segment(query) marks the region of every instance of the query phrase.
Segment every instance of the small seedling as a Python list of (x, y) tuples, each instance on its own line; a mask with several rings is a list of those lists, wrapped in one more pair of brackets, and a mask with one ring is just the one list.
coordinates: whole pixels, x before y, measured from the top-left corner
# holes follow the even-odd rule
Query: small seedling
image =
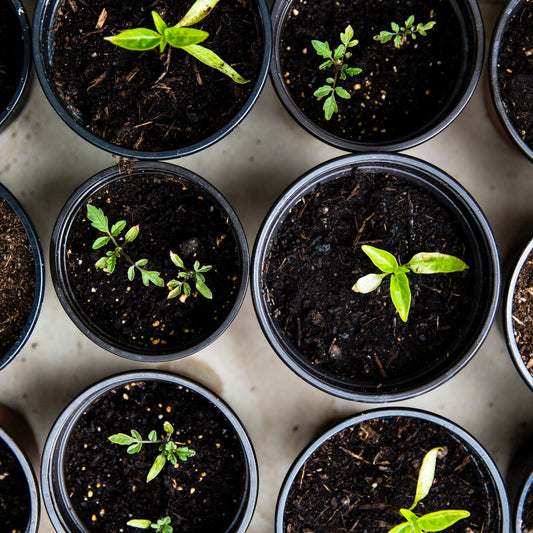
[(173, 533), (173, 529), (171, 525), (170, 526), (171, 520), (168, 516), (158, 520), (157, 523), (154, 523), (149, 520), (145, 519), (134, 519), (127, 522), (128, 526), (141, 529), (145, 529), (152, 528), (156, 530), (156, 533)]
[(209, 271), (213, 267), (210, 265), (201, 266), (199, 261), (195, 261), (192, 270), (188, 270), (185, 266), (181, 258), (175, 253), (171, 251), (170, 253), (170, 257), (175, 266), (177, 266), (180, 271), (177, 279), (170, 280), (167, 284), (167, 286), (170, 292), (167, 298), (170, 299), (177, 297), (183, 292), (184, 296), (189, 296), (191, 293), (191, 287), (187, 280), (191, 280), (194, 282), (196, 290), (203, 296), (208, 299), (212, 299), (212, 293), (205, 283), (205, 278), (204, 273)]
[(323, 42), (313, 39), (312, 44), (318, 55), (326, 59), (318, 68), (322, 70), (333, 66), (334, 76), (326, 78), (326, 84), (321, 87), (314, 92), (314, 97), (321, 98), (327, 97), (324, 103), (323, 108), (326, 120), (330, 120), (334, 113), (338, 113), (338, 108), (336, 97), (337, 96), (343, 99), (350, 99), (351, 95), (348, 91), (337, 85), (339, 77), (344, 82), (348, 76), (352, 77), (362, 72), (360, 68), (350, 67), (344, 62), (353, 55), (347, 50), (357, 45), (358, 41), (353, 39), (354, 31), (350, 24), (348, 25), (343, 33), (340, 34), (341, 43), (333, 52), (328, 42)]
[(382, 43), (386, 43), (392, 40), (396, 48), (400, 48), (406, 41), (409, 36), (414, 40), (416, 40), (418, 34), (422, 36), (426, 36), (428, 30), (432, 29), (436, 23), (434, 20), (427, 23), (419, 23), (415, 26), (414, 24), (415, 18), (413, 14), (405, 21), (404, 26), (400, 26), (398, 23), (392, 22), (391, 25), (392, 32), (383, 30), (377, 35), (375, 35), (373, 39)]
[(398, 512), (407, 520), (390, 529), (388, 533), (412, 533), (435, 532), (444, 530), (451, 526), (460, 520), (470, 516), (470, 512), (463, 510), (442, 510), (429, 513), (419, 516), (412, 512), (419, 502), (428, 495), (432, 486), (434, 480), (436, 463), (439, 452), (444, 448), (436, 447), (427, 452), (423, 459), (420, 469), (413, 503), (409, 509), (402, 508)]
[(110, 441), (116, 444), (128, 446), (127, 451), (128, 454), (134, 454), (140, 452), (144, 444), (160, 444), (159, 449), (160, 453), (154, 461), (147, 475), (147, 482), (151, 481), (161, 472), (167, 461), (174, 465), (180, 460), (185, 462), (190, 457), (197, 455), (195, 451), (189, 448), (171, 440), (171, 437), (174, 432), (174, 428), (169, 422), (165, 421), (163, 428), (165, 432), (163, 438), (159, 439), (155, 430), (150, 431), (147, 440), (143, 440), (139, 432), (135, 430), (131, 430), (131, 436), (123, 433), (115, 434), (109, 437)]
[(219, 0), (197, 0), (182, 19), (175, 26), (169, 27), (155, 10), (151, 12), (156, 31), (143, 27), (126, 30), (114, 36), (105, 37), (109, 42), (126, 49), (136, 51), (146, 51), (159, 47), (162, 54), (168, 43), (171, 47), (183, 50), (208, 66), (217, 70), (228, 76), (237, 83), (244, 84), (249, 82), (211, 50), (198, 44), (209, 38), (209, 32), (189, 27), (204, 19), (213, 9)]
[[(102, 269), (109, 274), (112, 274), (115, 270), (117, 259), (123, 256), (130, 264), (127, 275), (129, 280), (133, 281), (136, 271), (140, 272), (143, 283), (147, 286), (151, 283), (157, 286), (164, 287), (164, 282), (159, 272), (148, 270), (144, 268), (148, 264), (148, 259), (142, 259), (135, 261), (124, 251), (124, 245), (119, 244), (118, 240), (126, 225), (126, 221), (121, 220), (109, 227), (108, 217), (104, 214), (103, 210), (87, 203), (87, 217), (91, 223), (91, 225), (105, 235), (96, 239), (92, 245), (92, 249), (100, 249), (107, 245), (111, 242), (115, 248), (107, 251), (105, 256), (101, 257), (95, 264), (96, 268)], [(139, 233), (139, 226), (137, 225), (130, 228), (125, 234), (123, 238), (125, 244), (133, 242), (137, 237)]]
[(411, 303), (411, 293), (407, 276), (408, 271), (418, 274), (425, 274), (448, 273), (462, 271), (469, 268), (462, 260), (454, 256), (440, 253), (434, 253), (422, 252), (415, 255), (405, 265), (400, 265), (394, 256), (387, 251), (363, 244), (362, 250), (383, 273), (377, 274), (369, 274), (362, 277), (353, 285), (352, 291), (365, 294), (373, 291), (378, 288), (385, 277), (390, 275), (390, 294), (393, 303), (403, 321), (407, 321)]

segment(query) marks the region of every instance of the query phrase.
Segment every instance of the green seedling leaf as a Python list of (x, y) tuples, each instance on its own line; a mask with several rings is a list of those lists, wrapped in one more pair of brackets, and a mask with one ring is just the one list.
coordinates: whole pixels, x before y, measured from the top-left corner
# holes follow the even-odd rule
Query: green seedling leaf
[(107, 266), (107, 257), (102, 257), (95, 263), (95, 267), (101, 269), (105, 269)]
[(354, 35), (354, 31), (350, 24), (345, 28), (345, 32), (341, 32), (340, 37), (342, 43), (347, 47), (351, 45), (351, 41)]
[(421, 500), (426, 497), (430, 490), (435, 476), (435, 470), (438, 453), (444, 448), (440, 447), (436, 447), (427, 452), (423, 459), (420, 469), (417, 484), (415, 496), (413, 504), (410, 508), (411, 511), (419, 502)]
[(121, 433), (117, 434), (115, 434), (108, 437), (108, 440), (114, 443), (121, 445), (128, 445), (132, 444), (136, 442), (136, 439), (131, 437), (131, 436)]
[(187, 447), (178, 447), (175, 451), (177, 455), (181, 461), (187, 461), (187, 459), (196, 455), (195, 451)]
[(182, 260), (178, 255), (179, 254), (173, 253), (171, 250), (170, 255), (171, 260), (178, 268), (183, 269), (185, 269), (185, 266)]
[(183, 292), (186, 296), (190, 296), (191, 292), (191, 289), (189, 284), (187, 283), (183, 283)]
[(139, 225), (136, 225), (129, 229), (124, 238), (126, 242), (130, 243), (134, 241), (138, 235), (139, 233)]
[(160, 272), (154, 271), (150, 271), (141, 269), (141, 275), (144, 286), (149, 286), (150, 282), (156, 286), (162, 287), (165, 285), (164, 281), (160, 276)]
[(360, 68), (346, 68), (345, 71), (349, 76), (352, 76), (360, 74), (362, 71), (362, 69)]
[(128, 268), (127, 274), (128, 278), (129, 281), (133, 281), (135, 277), (135, 267), (136, 266), (132, 265)]
[(152, 481), (161, 471), (165, 465), (166, 461), (165, 453), (163, 452), (157, 456), (148, 473), (146, 480), (148, 482)]
[(397, 23), (393, 22), (391, 24), (391, 28), (393, 31), (394, 32), (398, 32), (400, 31), (400, 27)]
[(374, 40), (385, 43), (394, 38), (394, 46), (399, 49), (409, 37), (416, 40), (418, 34), (422, 36), (427, 36), (426, 32), (435, 25), (435, 21), (431, 21), (425, 24), (419, 22), (415, 28), (414, 23), (415, 18), (413, 14), (406, 19), (403, 27), (393, 21), (391, 25), (392, 32), (382, 30), (378, 35), (374, 36)]
[(171, 435), (174, 433), (174, 429), (171, 423), (167, 421), (165, 421), (163, 427), (164, 431), (169, 435)]
[(411, 302), (411, 293), (408, 279), (405, 272), (399, 271), (392, 274), (390, 281), (390, 293), (392, 301), (399, 314), (401, 319), (405, 322), (407, 321)]
[(148, 260), (144, 258), (145, 259), (141, 259), (135, 262), (135, 266), (141, 267), (145, 266), (148, 262)]
[(325, 115), (326, 120), (330, 120), (333, 115), (333, 114), (338, 112), (338, 106), (333, 92), (325, 101), (323, 107), (323, 108)]
[(318, 55), (327, 59), (332, 59), (332, 52), (331, 50), (328, 42), (323, 42), (316, 40), (312, 40), (311, 43), (313, 47)]
[(346, 99), (350, 99), (351, 97), (351, 96), (346, 90), (341, 87), (337, 86), (335, 89), (335, 93), (341, 98)]
[(383, 273), (381, 274), (369, 274), (361, 278), (353, 285), (352, 290), (359, 293), (365, 294), (373, 291), (378, 288), (381, 284), (384, 277), (387, 276), (387, 273)]
[(205, 41), (209, 35), (207, 32), (191, 28), (185, 28), (176, 26), (165, 29), (163, 34), (165, 41), (172, 46), (176, 48), (183, 48), (187, 46), (196, 44)]
[(91, 225), (103, 233), (109, 233), (108, 218), (104, 214), (102, 210), (98, 208), (91, 204), (87, 204), (87, 218), (91, 221)]
[(111, 256), (107, 258), (106, 268), (108, 273), (111, 274), (114, 272), (116, 266), (116, 262), (117, 256), (115, 255), (111, 255)]
[(136, 519), (134, 519), (127, 522), (127, 525), (131, 527), (143, 529), (147, 529), (147, 528), (151, 527), (152, 523), (150, 520)]
[(343, 56), (345, 52), (345, 46), (341, 44), (335, 49), (333, 57), (335, 61), (339, 61)]
[(133, 437), (137, 440), (142, 441), (142, 437), (139, 432), (133, 429), (131, 432), (132, 437)]
[(412, 533), (413, 529), (410, 523), (408, 522), (404, 522), (400, 524), (399, 524), (391, 529), (390, 529), (388, 533)]
[(115, 45), (128, 50), (137, 51), (145, 51), (153, 49), (160, 45), (162, 41), (162, 36), (155, 31), (145, 28), (137, 28), (124, 31), (117, 35), (103, 38)]
[(179, 26), (191, 26), (199, 22), (205, 18), (213, 9), (215, 7), (219, 0), (197, 0), (182, 19), (178, 23)]
[(195, 268), (196, 272), (203, 273), (210, 271), (213, 268), (212, 265), (204, 265), (206, 266), (202, 266), (197, 269), (196, 270)]
[(142, 442), (137, 442), (139, 443), (133, 444), (127, 448), (127, 453), (130, 454), (134, 454), (140, 452), (142, 448)]
[(372, 246), (367, 245), (363, 245), (361, 248), (364, 253), (370, 258), (374, 265), (382, 271), (382, 272), (389, 273), (395, 272), (399, 267), (399, 265), (396, 259), (393, 255), (386, 251)]
[(122, 231), (125, 227), (126, 225), (126, 221), (124, 220), (120, 220), (122, 221), (119, 221), (113, 225), (110, 232), (113, 237), (117, 237)]
[(199, 282), (197, 283), (196, 284), (196, 288), (201, 295), (208, 299), (212, 299), (212, 293), (208, 287), (203, 282)]
[(150, 432), (148, 436), (148, 440), (151, 442), (157, 442), (157, 432), (154, 430), (150, 431)]
[(157, 32), (162, 35), (164, 32), (168, 27), (161, 17), (156, 11), (152, 11), (151, 13)]
[(411, 259), (406, 265), (414, 272), (418, 274), (424, 274), (447, 273), (462, 271), (469, 268), (461, 259), (454, 256), (440, 253), (431, 253), (423, 252), (415, 255)]
[(93, 249), (98, 249), (108, 244), (110, 240), (110, 237), (103, 236), (96, 239), (92, 246)]
[(409, 28), (412, 27), (413, 24), (415, 19), (414, 15), (410, 15), (406, 21), (405, 22), (405, 28)]
[(442, 510), (434, 512), (421, 516), (418, 520), (418, 524), (423, 531), (430, 532), (435, 532), (444, 530), (461, 520), (470, 516), (469, 511), (459, 510)]

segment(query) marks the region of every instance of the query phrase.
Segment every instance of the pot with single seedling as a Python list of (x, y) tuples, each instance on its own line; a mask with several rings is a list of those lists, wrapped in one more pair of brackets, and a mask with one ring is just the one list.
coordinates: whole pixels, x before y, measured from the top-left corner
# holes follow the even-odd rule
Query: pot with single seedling
[(533, 311), (533, 238), (521, 251), (514, 263), (513, 267), (506, 284), (502, 310), (505, 340), (515, 367), (529, 388), (533, 390), (533, 337), (532, 333)]
[(53, 232), (50, 258), (53, 282), (61, 303), (75, 324), (92, 340), (105, 349), (127, 358), (149, 362), (165, 361), (184, 357), (205, 347), (225, 331), (239, 310), (247, 288), (249, 257), (244, 231), (232, 207), (215, 188), (199, 176), (183, 168), (166, 163), (137, 162), (104, 170), (91, 178), (77, 190), (64, 206)]
[(119, 0), (98, 0), (90, 5), (77, 0), (46, 0), (37, 4), (33, 33), (36, 70), (45, 94), (60, 117), (83, 138), (105, 150), (124, 156), (145, 159), (169, 159), (193, 153), (215, 143), (235, 128), (247, 114), (257, 99), (266, 79), (271, 51), (270, 20), (265, 0), (233, 0), (222, 2), (207, 0), (180, 2), (169, 0), (123, 2)]
[(93, 385), (76, 397), (57, 419), (47, 439), (43, 453), (41, 476), (44, 504), (57, 533), (109, 533), (119, 531), (133, 533), (137, 529), (154, 529), (162, 533), (180, 532), (244, 533), (252, 517), (257, 496), (257, 465), (252, 445), (241, 422), (227, 404), (213, 392), (193, 381), (166, 372), (138, 371), (115, 375)]
[(493, 105), (498, 119), (508, 139), (529, 159), (533, 161), (533, 120), (531, 111), (533, 104), (532, 100), (533, 80), (532, 50), (529, 34), (527, 30), (533, 20), (533, 8), (530, 2), (525, 0), (509, 0), (503, 9), (493, 32), (489, 56), (489, 83)]
[(452, 422), (432, 413), (413, 409), (375, 409), (349, 418), (324, 432), (302, 452), (292, 465), (284, 481), (278, 500), (275, 533), (310, 531), (317, 533), (346, 530), (355, 533), (369, 532), (397, 533), (446, 531), (452, 533), (475, 531), (508, 532), (510, 525), (509, 506), (504, 484), (498, 469), (485, 449), (467, 432)]
[(467, 104), (477, 84), (482, 66), (484, 46), (482, 18), (476, 0), (411, 0), (404, 2), (389, 0), (374, 2), (278, 0), (272, 8), (273, 32), (273, 56), (271, 68), (271, 78), (279, 98), (296, 121), (314, 136), (342, 150), (357, 151), (396, 151), (406, 149), (433, 137), (453, 121)]
[(21, 111), (26, 100), (30, 83), (31, 59), (31, 38), (29, 22), (24, 6), (17, 0), (0, 0), (0, 131), (6, 127)]
[(22, 206), (7, 188), (0, 183), (0, 370), (12, 361), (24, 346), (30, 336), (39, 317), (44, 293), (44, 261), (38, 235), (28, 215)]
[(303, 175), (281, 195), (264, 220), (255, 244), (251, 272), (252, 297), (259, 322), (273, 349), (290, 368), (311, 384), (334, 395), (358, 401), (383, 402), (405, 399), (430, 390), (448, 380), (468, 363), (482, 343), (493, 321), (499, 294), (500, 270), (497, 250), (492, 232), (482, 212), (468, 192), (442, 170), (413, 157), (391, 154), (370, 154), (340, 157), (318, 166)]

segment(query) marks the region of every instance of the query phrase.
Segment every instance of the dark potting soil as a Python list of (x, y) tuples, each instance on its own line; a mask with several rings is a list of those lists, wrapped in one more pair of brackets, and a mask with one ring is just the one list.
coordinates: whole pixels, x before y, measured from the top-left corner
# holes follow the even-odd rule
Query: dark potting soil
[[(234, 429), (222, 413), (207, 400), (194, 391), (174, 384), (152, 381), (127, 384), (112, 390), (92, 404), (78, 420), (68, 440), (64, 468), (68, 495), (79, 517), (89, 532), (98, 533), (120, 533), (131, 530), (125, 524), (132, 519), (150, 519), (153, 523), (166, 516), (170, 517), (174, 531), (188, 533), (210, 533), (225, 532), (237, 513), (243, 494), (245, 471), (243, 450)], [(147, 483), (146, 476), (158, 452), (158, 445), (145, 444), (139, 453), (131, 455), (126, 452), (126, 447), (111, 443), (107, 437), (117, 433), (130, 434), (131, 429), (136, 429), (145, 440), (153, 429), (162, 437), (164, 420), (170, 422), (174, 428), (174, 440), (194, 450), (196, 455), (174, 467), (168, 462), (156, 478)]]
[[(459, 66), (464, 60), (462, 28), (451, 0), (294, 0), (284, 24), (280, 49), (281, 70), (296, 106), (318, 126), (336, 136), (360, 142), (377, 142), (399, 139), (435, 122), (456, 90), (461, 72)], [(350, 100), (336, 99), (340, 110), (328, 121), (324, 118), (323, 101), (313, 96), (314, 91), (326, 83), (326, 79), (334, 73), (331, 69), (319, 70), (319, 65), (325, 60), (317, 55), (311, 43), (313, 39), (328, 42), (333, 51), (340, 43), (339, 34), (344, 31), (348, 24), (352, 26), (359, 44), (349, 50), (354, 54), (347, 62), (349, 66), (362, 68), (362, 73), (339, 83), (351, 96)], [(411, 15), (415, 15), (415, 24), (436, 21), (436, 25), (423, 37), (408, 41), (398, 49), (391, 42), (382, 44), (372, 39), (382, 30), (390, 30), (391, 21), (402, 24)]]
[(158, 49), (141, 53), (120, 48), (104, 40), (105, 36), (115, 35), (126, 29), (141, 27), (153, 28), (152, 11), (157, 11), (169, 26), (175, 25), (194, 3), (171, 0), (134, 0), (126, 2), (119, 0), (95, 0), (91, 2), (63, 0), (60, 4), (54, 26), (53, 59), (53, 83), (58, 95), (76, 121), (95, 135), (117, 146), (146, 151), (171, 150), (194, 143), (217, 132), (238, 113), (249, 96), (259, 72), (264, 45), (258, 35), (258, 14), (250, 0), (226, 0), (217, 4), (212, 13), (194, 27), (208, 32), (210, 37), (202, 44), (215, 52), (251, 83), (239, 85), (223, 74), (201, 63), (182, 50), (167, 47), (162, 55)]
[(25, 532), (29, 521), (31, 508), (30, 493), (27, 480), (23, 470), (17, 458), (6, 443), (0, 439), (0, 514), (2, 521), (1, 530), (10, 533), (21, 533)]
[(533, 252), (528, 257), (522, 268), (518, 277), (513, 298), (513, 305), (512, 312), (514, 336), (523, 361), (529, 371), (533, 374)]
[(503, 33), (498, 56), (498, 81), (503, 103), (508, 117), (511, 121), (516, 131), (522, 138), (527, 145), (533, 148), (533, 122), (531, 114), (533, 107), (533, 34), (531, 30), (533, 22), (533, 1), (525, 0), (519, 4), (514, 15), (509, 21)]
[(379, 388), (385, 384), (419, 375), (446, 364), (456, 344), (461, 342), (468, 327), (469, 308), (473, 299), (472, 275), (469, 270), (450, 274), (422, 275), (409, 274), (412, 302), (408, 323), (402, 322), (390, 299), (388, 279), (372, 294), (356, 294), (350, 288), (363, 275), (379, 271), (360, 248), (365, 243), (386, 250), (395, 255), (400, 263), (406, 263), (414, 254), (425, 251), (447, 253), (462, 258), (468, 265), (472, 265), (468, 242), (460, 223), (438, 200), (416, 184), (389, 174), (368, 173), (355, 169), (351, 173), (319, 185), (297, 202), (280, 226), (270, 246), (263, 274), (264, 291), (271, 315), (305, 363), (328, 375)]
[(471, 516), (458, 522), (445, 531), (452, 533), (477, 533), (500, 530), (497, 496), (491, 486), (491, 475), (468, 446), (456, 436), (435, 423), (407, 417), (385, 417), (372, 419), (350, 427), (331, 437), (310, 456), (296, 477), (288, 495), (284, 516), (284, 532), (289, 533), (321, 533), (346, 532), (385, 533), (404, 520), (398, 513), (399, 508), (409, 508), (413, 503), (420, 464), (425, 454), (434, 447), (444, 447), (445, 455), (437, 460), (435, 480), (429, 493), (413, 511), (419, 515), (445, 509), (460, 509), (469, 511)]
[(529, 533), (533, 532), (533, 491), (530, 487), (523, 506), (522, 515), (521, 532), (518, 533)]
[(167, 300), (169, 291), (166, 287), (144, 286), (138, 271), (133, 281), (128, 280), (127, 271), (130, 265), (124, 256), (118, 259), (116, 269), (111, 275), (95, 267), (95, 262), (114, 246), (92, 250), (92, 244), (102, 234), (88, 222), (86, 207), (81, 208), (72, 225), (67, 240), (67, 260), (68, 282), (78, 304), (87, 318), (110, 338), (131, 347), (146, 347), (146, 354), (150, 353), (149, 347), (169, 353), (183, 349), (207, 337), (216, 330), (228, 315), (234, 304), (241, 278), (241, 267), (236, 238), (225, 214), (213, 199), (175, 178), (162, 178), (155, 175), (133, 175), (116, 180), (91, 197), (90, 202), (103, 210), (111, 225), (123, 219), (128, 223), (121, 237), (133, 226), (140, 225), (139, 235), (133, 242), (125, 244), (124, 249), (132, 260), (149, 259), (145, 269), (159, 271), (165, 283), (178, 277), (179, 270), (170, 260), (170, 251), (179, 254), (188, 269), (198, 260), (201, 265), (212, 265), (213, 269), (205, 273), (206, 285), (212, 290), (213, 298), (209, 300), (198, 294), (192, 284), (193, 294), (183, 302), (178, 298)]
[(0, 111), (5, 108), (13, 96), (17, 87), (22, 70), (24, 54), (24, 45), (22, 33), (15, 13), (11, 5), (5, 0), (0, 1)]
[(24, 228), (18, 217), (4, 199), (0, 197), (0, 356), (6, 353), (18, 338), (28, 319), (32, 306), (35, 288), (35, 272), (33, 254)]

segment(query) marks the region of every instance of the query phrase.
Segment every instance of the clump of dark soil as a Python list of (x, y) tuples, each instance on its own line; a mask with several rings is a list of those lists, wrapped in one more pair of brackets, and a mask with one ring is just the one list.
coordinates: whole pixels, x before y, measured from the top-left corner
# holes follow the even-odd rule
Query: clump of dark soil
[(527, 257), (518, 277), (513, 296), (513, 305), (512, 309), (513, 329), (515, 339), (523, 361), (529, 371), (533, 376), (533, 253)]

